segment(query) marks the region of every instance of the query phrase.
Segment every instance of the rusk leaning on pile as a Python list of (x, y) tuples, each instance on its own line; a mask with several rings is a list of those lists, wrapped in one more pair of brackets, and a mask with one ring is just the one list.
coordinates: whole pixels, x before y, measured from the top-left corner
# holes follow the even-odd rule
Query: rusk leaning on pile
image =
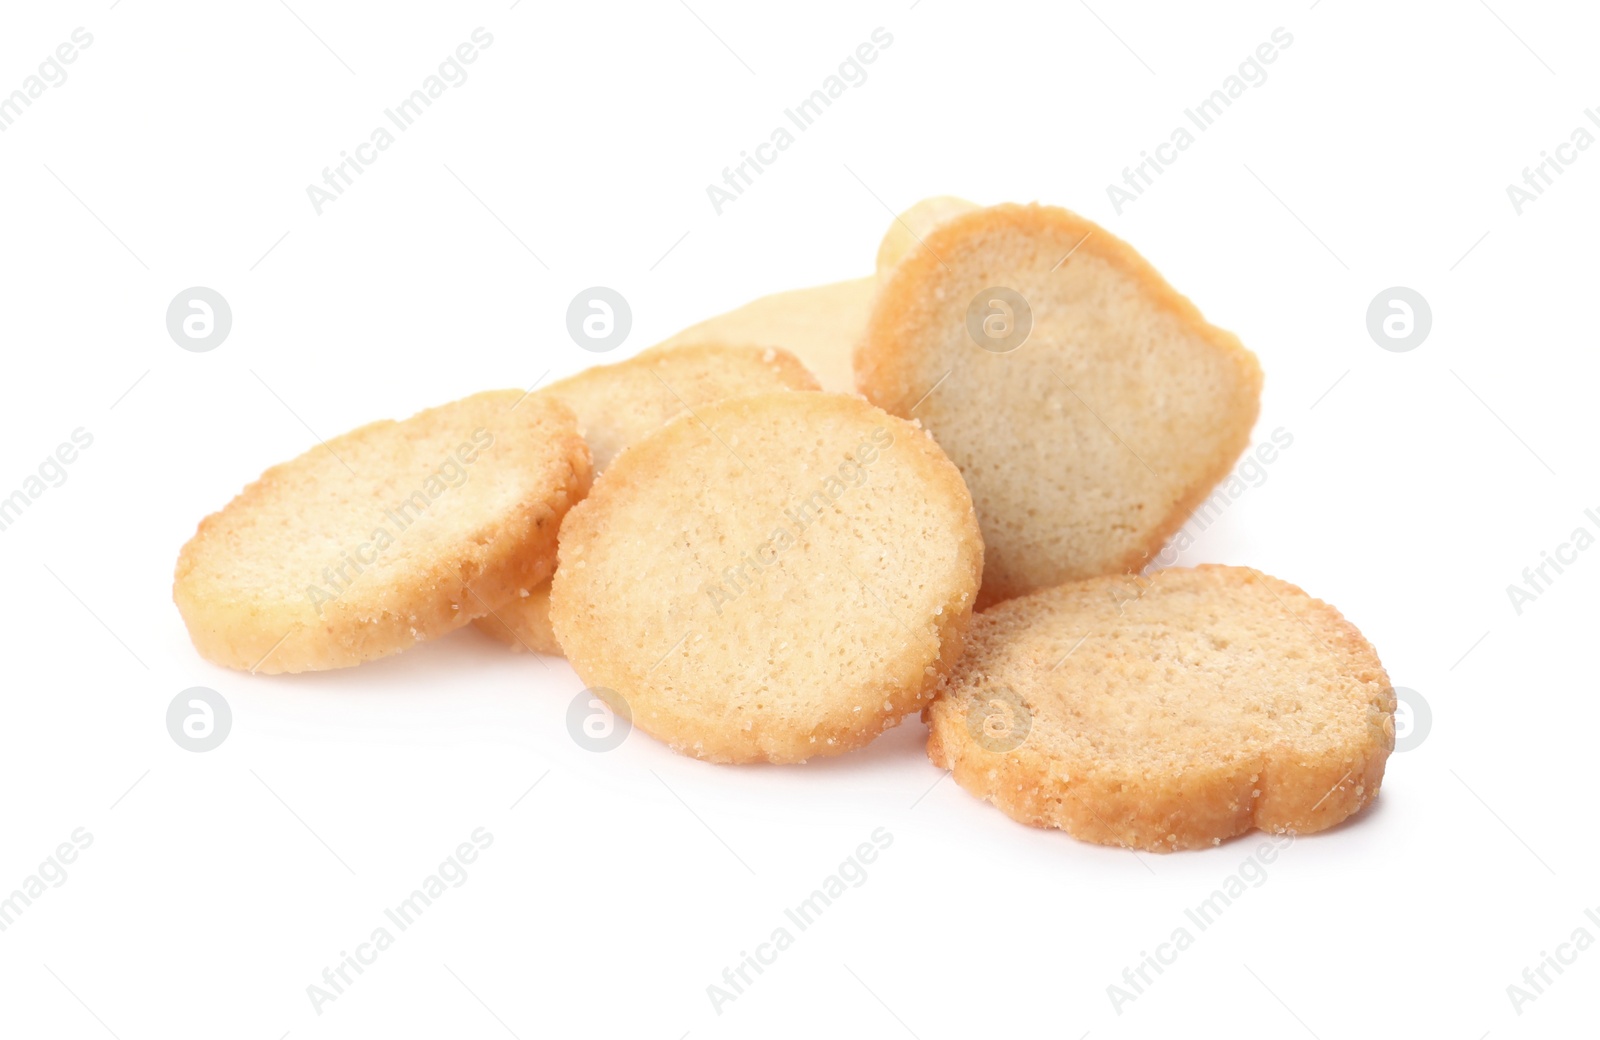
[(1255, 357), (1232, 335), (1212, 326), (1129, 246), (1090, 222), (1059, 208), (1005, 205), (959, 213), (936, 226), (886, 274), (855, 357), (856, 384), (869, 400), (893, 414), (921, 420), (963, 472), (985, 533), (986, 569), (980, 607), (1065, 581), (1142, 569), (1228, 471), (1246, 446), (1259, 406), (1261, 372)]

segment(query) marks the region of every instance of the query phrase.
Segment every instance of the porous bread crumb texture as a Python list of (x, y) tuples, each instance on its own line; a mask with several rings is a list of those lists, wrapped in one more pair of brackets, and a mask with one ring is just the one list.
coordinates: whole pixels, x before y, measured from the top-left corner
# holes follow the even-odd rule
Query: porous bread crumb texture
[[(1306, 835), (1339, 824), (1377, 796), (1394, 738), (1394, 691), (1373, 647), (1334, 608), (1275, 578), (1241, 567), (1206, 566), (1086, 580), (1010, 601), (974, 617), (965, 655), (925, 714), (930, 727), (928, 753), (934, 764), (951, 769), (959, 785), (1025, 824), (1060, 828), (1083, 840), (1153, 851), (1198, 848), (1252, 830)], [(1019, 705), (1027, 733), (1020, 746), (980, 737), (990, 714)]]
[[(885, 278), (854, 360), (858, 386), (868, 399), (894, 414), (919, 418), (962, 471), (972, 493), (986, 542), (986, 568), (979, 608), (1040, 588), (1107, 573), (1140, 571), (1226, 473), (1246, 446), (1258, 409), (1262, 373), (1255, 357), (1231, 334), (1212, 326), (1132, 248), (1098, 226), (1059, 208), (1006, 205), (954, 215), (925, 235), (925, 248), (909, 251)], [(985, 350), (967, 332), (967, 308), (982, 290), (1005, 286), (1021, 294), (1031, 309), (1032, 331), (1022, 346), (1005, 354)]]
[(513, 390), (481, 393), (399, 421), (382, 421), (353, 430), (267, 471), (218, 513), (208, 516), (178, 555), (173, 597), (199, 653), (219, 665), (268, 674), (344, 667), (391, 654), (464, 625), (521, 589), (537, 586), (553, 571), (559, 521), (590, 486), (591, 459), (572, 410), (559, 401)]
[[(791, 354), (777, 348), (698, 343), (675, 346), (657, 346), (621, 363), (590, 368), (539, 391), (536, 396), (555, 397), (573, 409), (592, 454), (594, 472), (602, 472), (620, 450), (678, 416), (727, 398), (780, 390), (811, 391), (819, 388), (815, 377)], [(561, 650), (549, 621), (549, 580), (532, 589), (523, 589), (474, 623), (479, 629), (512, 648), (560, 656)]]
[(559, 641), (585, 685), (615, 690), (628, 706), (633, 724), (685, 754), (717, 762), (797, 762), (859, 748), (928, 702), (939, 680), (958, 660), (981, 574), (983, 548), (971, 502), (957, 470), (924, 432), (852, 395), (780, 393), (730, 399), (674, 421), (621, 453), (563, 524), (550, 612)]

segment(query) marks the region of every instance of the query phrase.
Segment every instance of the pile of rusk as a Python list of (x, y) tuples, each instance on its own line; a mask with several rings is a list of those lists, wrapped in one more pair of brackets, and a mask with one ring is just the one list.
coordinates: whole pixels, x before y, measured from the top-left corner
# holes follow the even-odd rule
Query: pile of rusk
[(262, 674), (338, 668), (385, 656), (472, 623), (508, 646), (567, 656), (583, 683), (673, 750), (717, 763), (794, 763), (859, 748), (919, 710), (929, 727), (928, 756), (967, 789), (1019, 820), (1097, 842), (1161, 851), (1210, 845), (1252, 829), (1304, 835), (1340, 823), (1376, 796), (1394, 739), (1394, 694), (1373, 647), (1336, 610), (1287, 583), (1245, 567), (1156, 568), (1155, 556), (1242, 455), (1258, 412), (1261, 368), (1235, 336), (1212, 326), (1132, 248), (1074, 213), (1036, 205), (977, 206), (943, 197), (923, 202), (895, 220), (878, 253), (876, 276), (761, 299), (619, 363), (595, 368), (533, 392), (493, 391), (348, 433), (270, 470), (201, 526), (179, 556), (173, 594), (195, 645), (209, 661)]

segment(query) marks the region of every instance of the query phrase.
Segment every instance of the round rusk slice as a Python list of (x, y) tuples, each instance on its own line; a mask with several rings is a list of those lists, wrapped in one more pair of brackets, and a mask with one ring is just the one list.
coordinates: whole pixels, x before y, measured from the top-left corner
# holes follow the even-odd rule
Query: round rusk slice
[(580, 677), (609, 703), (623, 706), (636, 726), (685, 754), (718, 762), (796, 762), (858, 748), (925, 704), (958, 657), (981, 575), (983, 548), (969, 496), (956, 469), (924, 431), (849, 394), (771, 393), (727, 400), (674, 421), (621, 453), (563, 525), (550, 609), (557, 637)]
[(385, 656), (464, 625), (510, 597), (545, 580), (554, 568), (556, 537), (561, 519), (590, 486), (590, 456), (571, 409), (557, 400), (512, 390), (482, 393), (400, 420), (373, 423), (319, 445), (292, 461), (271, 468), (219, 512), (206, 518), (178, 556), (173, 597), (201, 656), (226, 667), (270, 673), (338, 668)]
[(1338, 824), (1376, 797), (1394, 741), (1394, 693), (1374, 648), (1334, 609), (1290, 584), (1245, 567), (1204, 566), (1084, 580), (1009, 601), (974, 617), (965, 655), (928, 711), (930, 760), (951, 771), (959, 785), (1025, 824), (1058, 828), (1087, 841), (1161, 852), (1209, 845), (1253, 829), (1305, 835)]

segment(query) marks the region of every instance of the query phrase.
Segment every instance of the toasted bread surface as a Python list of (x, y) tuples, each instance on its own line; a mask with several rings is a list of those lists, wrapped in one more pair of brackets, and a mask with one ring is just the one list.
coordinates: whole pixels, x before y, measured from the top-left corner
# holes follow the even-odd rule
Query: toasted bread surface
[(585, 684), (616, 692), (636, 726), (683, 753), (718, 762), (796, 762), (861, 746), (926, 703), (939, 679), (958, 659), (982, 564), (982, 547), (969, 497), (957, 471), (926, 433), (852, 395), (776, 393), (730, 399), (676, 420), (622, 452), (564, 524), (550, 613), (559, 642)]
[(339, 668), (382, 657), (461, 626), (517, 592), (545, 581), (554, 567), (556, 537), (561, 519), (590, 486), (590, 456), (571, 409), (557, 400), (512, 390), (481, 393), (404, 419), (373, 423), (318, 445), (292, 461), (271, 468), (219, 512), (206, 518), (178, 556), (173, 597), (201, 656), (228, 667), (270, 673)]
[(887, 274), (854, 360), (858, 387), (869, 399), (892, 414), (920, 419), (960, 468), (972, 492), (986, 541), (986, 573), (979, 608), (1036, 589), (1096, 575), (1141, 570), (1229, 470), (1245, 447), (1258, 410), (1262, 374), (1255, 357), (1230, 334), (1212, 326), (1130, 247), (1099, 227), (1064, 210), (1034, 205), (1005, 205), (959, 214), (939, 224)]
[(1394, 741), (1394, 693), (1374, 648), (1335, 609), (1285, 582), (1245, 567), (1204, 566), (1135, 576), (1103, 576), (1042, 591), (1001, 604), (974, 617), (965, 655), (925, 714), (930, 727), (928, 752), (962, 787), (1029, 825), (1060, 828), (1083, 840), (1155, 851), (1201, 847), (1253, 829), (1305, 835), (1338, 824), (1376, 797)]
[[(668, 420), (726, 398), (770, 391), (819, 389), (816, 379), (792, 354), (778, 348), (689, 343), (656, 347), (620, 363), (590, 368), (537, 392), (560, 400), (574, 409), (593, 457), (594, 472), (601, 473), (622, 448), (659, 428)], [(475, 622), (476, 627), (515, 650), (529, 650), (552, 655), (561, 653), (549, 620), (549, 580), (533, 588), (518, 589), (515, 595)]]

